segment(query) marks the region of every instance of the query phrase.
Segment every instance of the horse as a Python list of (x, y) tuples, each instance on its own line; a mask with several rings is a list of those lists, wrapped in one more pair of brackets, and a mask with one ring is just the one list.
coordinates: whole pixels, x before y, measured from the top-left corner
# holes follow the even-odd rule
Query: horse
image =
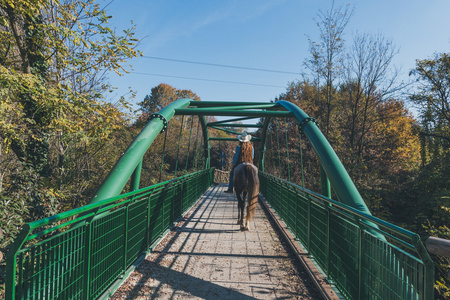
[[(256, 166), (251, 163), (247, 162), (243, 162), (234, 168), (234, 174), (233, 183), (236, 195), (238, 202), (238, 219), (237, 224), (239, 224), (241, 231), (250, 230), (250, 221), (252, 220), (253, 216), (255, 210), (259, 192), (259, 185), (258, 170)], [(244, 221), (244, 211), (246, 199), (247, 197), (247, 214)]]

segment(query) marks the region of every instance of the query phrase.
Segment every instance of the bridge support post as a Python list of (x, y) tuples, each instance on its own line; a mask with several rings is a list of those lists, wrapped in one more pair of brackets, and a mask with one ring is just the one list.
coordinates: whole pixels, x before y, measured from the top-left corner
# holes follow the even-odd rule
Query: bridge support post
[(325, 171), (324, 170), (322, 166), (320, 166), (321, 185), (321, 194), (326, 197), (331, 199), (331, 187), (330, 182)]
[(259, 150), (260, 150), (259, 163), (259, 169), (264, 172), (265, 166), (265, 157), (266, 145), (266, 141), (267, 131), (268, 131), (271, 120), (271, 118), (270, 117), (266, 117), (264, 120), (264, 122), (261, 133), (261, 140)]
[(143, 160), (141, 160), (136, 167), (131, 177), (130, 191), (134, 191), (139, 190), (140, 181), (142, 166)]
[(210, 152), (211, 146), (210, 148), (209, 140), (208, 143), (204, 145), (204, 146), (205, 164), (204, 168), (207, 169), (211, 168), (210, 167)]
[(199, 114), (199, 121), (201, 125), (202, 129), (203, 136), (203, 140), (204, 160), (204, 169), (209, 169), (210, 167), (210, 151), (209, 136), (207, 124), (208, 123), (205, 117), (206, 116), (200, 116)]

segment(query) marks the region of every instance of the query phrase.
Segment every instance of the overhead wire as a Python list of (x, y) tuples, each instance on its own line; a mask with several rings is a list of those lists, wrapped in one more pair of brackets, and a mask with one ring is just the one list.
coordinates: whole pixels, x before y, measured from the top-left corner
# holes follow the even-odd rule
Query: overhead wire
[(219, 67), (230, 68), (247, 70), (265, 72), (277, 73), (286, 74), (297, 75), (301, 75), (301, 73), (295, 72), (286, 71), (269, 69), (257, 68), (243, 66), (229, 65), (212, 63), (193, 61), (176, 59), (159, 57), (153, 56), (145, 56), (144, 54), (143, 58), (151, 59), (156, 60), (170, 61), (175, 62), (192, 64)]
[(188, 77), (171, 75), (157, 74), (154, 73), (138, 72), (133, 71), (129, 73), (143, 75), (172, 78), (183, 79), (212, 82), (223, 83), (235, 84), (244, 85), (248, 85), (266, 87), (286, 88), (286, 86), (271, 85), (267, 84), (263, 84), (244, 82), (228, 81), (222, 80), (218, 80), (202, 78)]

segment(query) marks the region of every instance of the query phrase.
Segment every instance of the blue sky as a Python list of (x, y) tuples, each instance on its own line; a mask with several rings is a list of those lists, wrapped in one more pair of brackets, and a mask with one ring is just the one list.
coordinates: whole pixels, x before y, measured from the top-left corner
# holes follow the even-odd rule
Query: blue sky
[[(326, 12), (331, 6), (332, 0), (234, 0), (214, 1), (162, 0), (158, 1), (138, 0), (116, 0), (106, 8), (112, 16), (111, 27), (119, 30), (129, 26), (132, 19), (136, 27), (136, 36), (142, 40), (138, 48), (145, 56), (274, 70), (298, 73), (306, 72), (303, 63), (308, 57), (308, 36), (314, 40), (318, 40), (318, 31), (314, 19), (320, 9)], [(116, 98), (127, 93), (130, 87), (138, 93), (133, 103), (140, 102), (158, 83), (166, 83), (180, 89), (190, 89), (204, 100), (253, 101), (269, 101), (285, 91), (288, 83), (301, 78), (302, 75), (251, 71), (240, 69), (224, 68), (152, 59), (142, 57), (131, 60), (133, 72), (121, 77), (111, 74), (110, 82), (118, 88), (111, 97)], [(354, 13), (348, 25), (345, 38), (349, 46), (354, 32), (381, 33), (400, 49), (394, 63), (403, 69), (403, 80), (408, 80), (408, 72), (415, 66), (415, 60), (431, 57), (434, 52), (450, 52), (450, 0), (412, 0), (342, 1), (336, 0), (335, 6), (348, 5), (354, 9)], [(250, 85), (187, 79), (193, 78), (256, 84)], [(179, 79), (167, 76), (185, 77)], [(159, 75), (145, 75), (141, 73)]]

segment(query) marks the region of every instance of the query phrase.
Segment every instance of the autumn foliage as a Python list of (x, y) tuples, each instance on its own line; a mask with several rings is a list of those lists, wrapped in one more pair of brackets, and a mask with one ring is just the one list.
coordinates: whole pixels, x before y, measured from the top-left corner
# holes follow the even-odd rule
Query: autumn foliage
[[(0, 0), (0, 230), (0, 253), (5, 253), (24, 223), (53, 215), (86, 204), (123, 152), (146, 124), (151, 115), (179, 98), (201, 99), (192, 90), (181, 90), (164, 83), (151, 88), (148, 95), (138, 103), (139, 110), (134, 113), (124, 97), (109, 102), (107, 95), (112, 89), (105, 76), (108, 72), (127, 73), (127, 59), (140, 55), (132, 26), (118, 34), (108, 26), (109, 15), (93, 0), (48, 1), (44, 0), (21, 1)], [(443, 53), (418, 61), (411, 75), (418, 82), (417, 86), (395, 85), (397, 73), (390, 63), (397, 52), (392, 42), (379, 35), (359, 34), (354, 36), (352, 45), (345, 47), (344, 30), (352, 14), (347, 8), (332, 12), (320, 13), (318, 23), (321, 35), (318, 41), (310, 40), (311, 57), (305, 61), (305, 66), (311, 73), (302, 80), (289, 83), (288, 89), (272, 101), (284, 100), (294, 103), (315, 119), (357, 186), (372, 213), (382, 219), (418, 233), (424, 237), (431, 235), (450, 239), (450, 54)], [(168, 131), (158, 136), (143, 159), (142, 185), (150, 185), (205, 168), (205, 146), (198, 116), (174, 116), (170, 122)], [(299, 131), (295, 119), (273, 119), (268, 130), (264, 170), (320, 193), (320, 170), (313, 149)], [(211, 141), (210, 165), (219, 169), (230, 170), (236, 142)], [(433, 257), (436, 264), (436, 295), (441, 298), (450, 297), (448, 270), (450, 261), (441, 257)], [(210, 137), (229, 137), (225, 132), (210, 128)], [(255, 152), (254, 164), (259, 162), (259, 143), (252, 139)], [(0, 284), (3, 280), (5, 260), (0, 261)], [(415, 105), (419, 115), (411, 115), (408, 105)], [(407, 100), (401, 97), (400, 90), (409, 95)], [(260, 136), (260, 130), (251, 135)]]

